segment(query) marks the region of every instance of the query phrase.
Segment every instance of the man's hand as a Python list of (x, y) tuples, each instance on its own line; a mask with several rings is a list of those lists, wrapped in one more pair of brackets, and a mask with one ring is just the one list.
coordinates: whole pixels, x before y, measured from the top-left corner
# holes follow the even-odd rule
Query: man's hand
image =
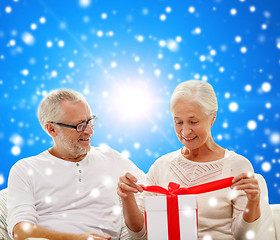
[(78, 235), (80, 236), (76, 239), (79, 240), (109, 240), (112, 238), (108, 236), (104, 236), (99, 234), (93, 233), (89, 233), (91, 234), (84, 234)]
[(20, 222), (15, 225), (13, 233), (14, 239), (15, 240), (25, 240), (29, 238), (42, 238), (54, 240), (109, 240), (112, 238), (111, 237), (98, 234), (94, 233), (74, 234), (75, 233), (65, 233), (53, 231), (39, 226), (28, 222)]

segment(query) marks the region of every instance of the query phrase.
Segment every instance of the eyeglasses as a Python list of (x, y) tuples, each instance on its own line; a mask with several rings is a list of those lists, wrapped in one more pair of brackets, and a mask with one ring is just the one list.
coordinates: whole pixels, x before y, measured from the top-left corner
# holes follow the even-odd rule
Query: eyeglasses
[(75, 125), (70, 125), (62, 123), (51, 122), (49, 123), (56, 124), (63, 127), (72, 128), (76, 129), (77, 132), (83, 132), (86, 128), (88, 124), (91, 128), (93, 128), (97, 121), (97, 116), (93, 115), (92, 117), (93, 118), (87, 121), (83, 122), (82, 122), (74, 126)]

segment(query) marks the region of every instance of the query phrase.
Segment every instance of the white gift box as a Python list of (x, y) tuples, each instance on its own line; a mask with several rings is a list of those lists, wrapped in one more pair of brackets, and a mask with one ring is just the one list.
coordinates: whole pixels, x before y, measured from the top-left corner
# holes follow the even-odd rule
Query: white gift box
[(180, 239), (169, 239), (168, 225), (167, 208), (167, 196), (151, 196), (145, 198), (146, 223), (147, 233), (148, 240), (197, 240), (197, 204), (195, 195), (178, 195), (178, 201), (180, 233)]

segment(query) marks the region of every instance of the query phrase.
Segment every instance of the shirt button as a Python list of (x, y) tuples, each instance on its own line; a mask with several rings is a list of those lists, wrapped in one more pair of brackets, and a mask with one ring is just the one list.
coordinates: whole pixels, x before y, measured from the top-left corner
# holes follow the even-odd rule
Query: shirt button
[(79, 182), (83, 181), (81, 180), (83, 179), (79, 178)]
[(79, 173), (82, 173), (82, 170), (79, 170)]
[(76, 166), (79, 166), (79, 163), (76, 163)]

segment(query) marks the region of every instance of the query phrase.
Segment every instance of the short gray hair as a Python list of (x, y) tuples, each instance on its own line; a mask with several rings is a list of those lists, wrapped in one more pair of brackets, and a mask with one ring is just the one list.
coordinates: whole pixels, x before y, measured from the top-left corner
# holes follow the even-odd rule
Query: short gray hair
[(88, 106), (88, 104), (84, 96), (77, 92), (73, 90), (69, 89), (58, 89), (50, 92), (41, 102), (38, 108), (38, 118), (41, 125), (43, 129), (47, 132), (46, 130), (46, 126), (47, 122), (53, 121), (54, 122), (59, 122), (61, 121), (63, 117), (63, 113), (61, 107), (61, 103), (64, 101), (78, 102), (80, 101), (85, 102)]
[(177, 87), (176, 87), (171, 97), (170, 108), (172, 113), (172, 109), (177, 100), (182, 98), (189, 99), (193, 101), (203, 107), (204, 110), (207, 115), (213, 114), (217, 112), (218, 108), (217, 100), (216, 95), (212, 86), (208, 83), (204, 81), (198, 80), (191, 80), (180, 83)]

